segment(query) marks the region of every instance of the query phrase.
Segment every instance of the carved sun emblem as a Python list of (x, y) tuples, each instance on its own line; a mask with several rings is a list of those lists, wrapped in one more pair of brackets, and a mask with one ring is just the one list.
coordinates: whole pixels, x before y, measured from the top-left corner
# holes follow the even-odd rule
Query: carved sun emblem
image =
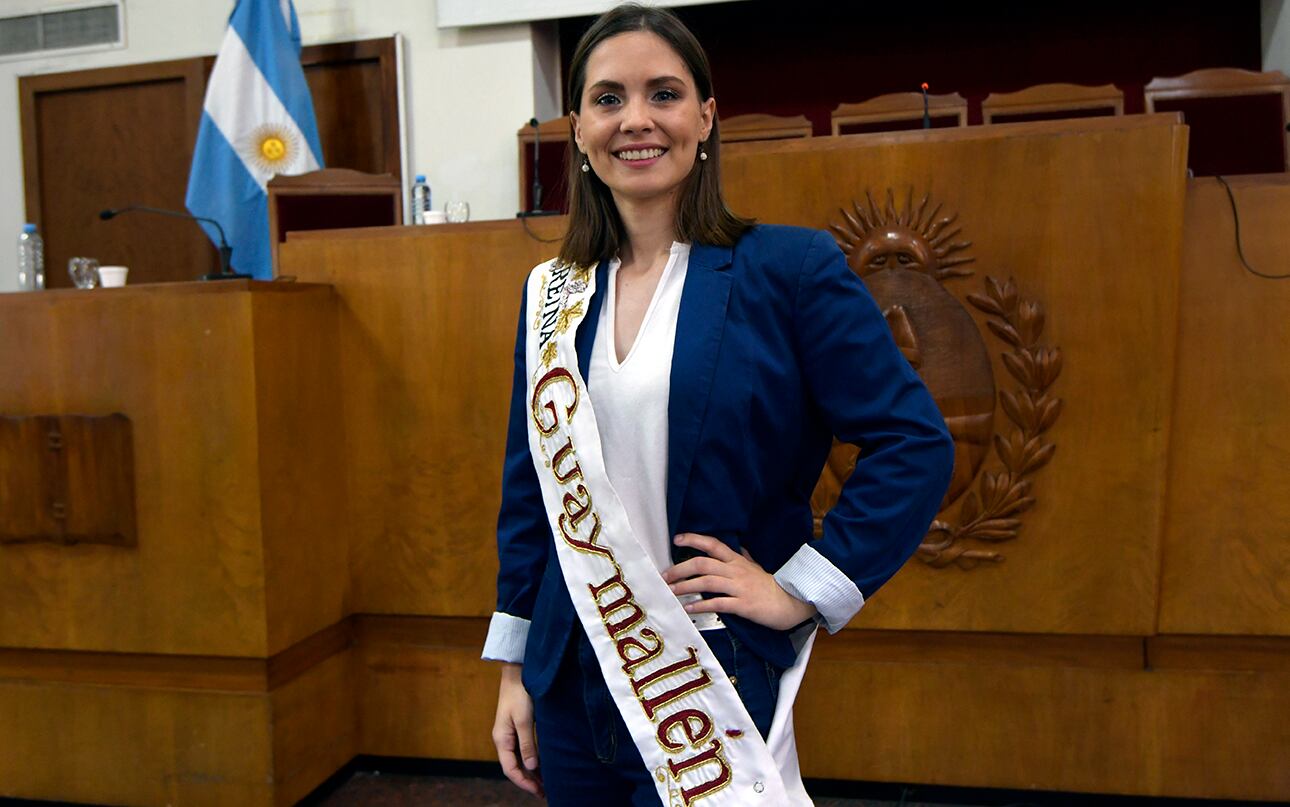
[[(931, 390), (956, 445), (953, 475), (939, 515), (920, 549), (919, 557), (931, 565), (970, 568), (982, 560), (1001, 561), (1001, 552), (970, 548), (967, 539), (994, 542), (1016, 538), (1021, 523), (1015, 516), (1032, 505), (1029, 476), (1049, 461), (1054, 447), (1041, 439), (1060, 411), (1060, 400), (1049, 398), (1046, 391), (1060, 370), (1060, 352), (1039, 344), (1044, 315), (1037, 302), (1020, 300), (1014, 282), (985, 278), (985, 295), (967, 294), (967, 302), (988, 317), (985, 325), (1007, 348), (1000, 358), (1007, 371), (1022, 385), (1019, 390), (996, 392), (994, 365), (977, 322), (962, 303), (943, 286), (945, 282), (971, 276), (970, 241), (962, 240), (956, 214), (946, 214), (925, 195), (915, 204), (912, 189), (900, 206), (889, 189), (883, 206), (876, 203), (870, 193), (841, 212), (844, 221), (830, 225), (853, 270), (861, 277), (884, 314), (898, 348)], [(811, 501), (818, 518), (831, 507), (857, 459), (857, 448), (836, 443)], [(1009, 434), (995, 434), (995, 411), (998, 404), (1016, 428)], [(1002, 472), (981, 472), (993, 446), (1004, 467)], [(948, 510), (958, 503), (958, 524), (944, 519)], [(980, 492), (971, 490), (979, 480)]]
[(953, 225), (958, 215), (941, 215), (942, 206), (938, 204), (929, 209), (930, 196), (924, 195), (915, 208), (911, 189), (902, 210), (894, 204), (894, 195), (889, 189), (884, 207), (876, 205), (871, 194), (866, 192), (867, 206), (854, 201), (851, 212), (843, 208), (844, 223), (831, 225), (840, 246), (849, 258), (848, 262), (861, 278), (886, 269), (901, 269), (926, 273), (939, 281), (971, 275), (972, 271), (955, 267), (975, 260), (963, 253), (972, 243), (956, 239), (962, 228)]

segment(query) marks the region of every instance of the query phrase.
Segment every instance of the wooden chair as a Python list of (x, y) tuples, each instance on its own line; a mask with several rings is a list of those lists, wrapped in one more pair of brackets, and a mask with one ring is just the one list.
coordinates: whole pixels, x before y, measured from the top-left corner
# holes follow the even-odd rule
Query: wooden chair
[(275, 176), (267, 184), (269, 227), (274, 275), (277, 274), (279, 245), (290, 231), (334, 229), (374, 226), (396, 226), (402, 224), (402, 180), (390, 174), (370, 174), (343, 168), (328, 168), (294, 176)]
[(1090, 86), (1065, 83), (1052, 83), (1032, 86), (1015, 92), (1005, 93), (991, 93), (982, 103), (983, 120), (985, 124), (1034, 120), (1044, 120), (1105, 115), (1124, 115), (1124, 93), (1112, 84)]
[(546, 209), (565, 209), (564, 190), (566, 171), (567, 143), (570, 136), (570, 120), (566, 115), (539, 123), (536, 134), (533, 127), (526, 124), (517, 131), (520, 210), (531, 210), (533, 147), (535, 139), (539, 139), (540, 170), (543, 189), (542, 206)]
[(1198, 176), (1222, 173), (1266, 173), (1290, 170), (1290, 133), (1285, 129), (1290, 120), (1290, 78), (1279, 71), (1258, 72), (1232, 68), (1201, 69), (1178, 77), (1154, 78), (1144, 89), (1146, 112), (1181, 111), (1190, 129), (1189, 165)]
[[(924, 111), (923, 94), (915, 92), (884, 94), (859, 103), (841, 104), (831, 112), (832, 135), (838, 136), (845, 127), (884, 125), (888, 129), (921, 128)], [(966, 99), (957, 93), (928, 95), (927, 110), (935, 128), (946, 125), (967, 126), (968, 108)], [(911, 124), (907, 126), (897, 125), (904, 123)]]
[(721, 142), (726, 143), (802, 138), (812, 137), (812, 125), (805, 115), (789, 116), (777, 116), (766, 114), (747, 114), (721, 119), (719, 123)]

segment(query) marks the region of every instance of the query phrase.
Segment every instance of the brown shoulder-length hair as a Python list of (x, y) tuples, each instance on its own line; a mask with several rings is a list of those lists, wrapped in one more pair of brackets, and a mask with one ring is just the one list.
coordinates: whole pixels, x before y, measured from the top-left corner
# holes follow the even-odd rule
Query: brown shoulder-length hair
[[(567, 88), (568, 111), (579, 110), (585, 85), (587, 58), (601, 42), (616, 35), (634, 31), (648, 31), (660, 37), (677, 53), (692, 75), (701, 102), (713, 97), (711, 72), (705, 51), (687, 27), (669, 10), (625, 2), (601, 15), (581, 38), (572, 57)], [(583, 159), (571, 130), (567, 150), (570, 223), (559, 253), (561, 262), (577, 265), (592, 264), (616, 255), (627, 236), (610, 190), (592, 171), (581, 171)], [(720, 143), (718, 121), (714, 115), (709, 139), (702, 145), (709, 159), (695, 162), (679, 193), (676, 226), (676, 240), (731, 247), (754, 222), (731, 213), (722, 196), (720, 173)]]

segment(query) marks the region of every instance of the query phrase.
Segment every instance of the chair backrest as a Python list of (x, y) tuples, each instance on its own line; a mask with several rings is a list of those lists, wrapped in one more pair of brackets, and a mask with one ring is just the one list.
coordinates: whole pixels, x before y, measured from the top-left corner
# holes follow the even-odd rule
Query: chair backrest
[(567, 204), (565, 187), (567, 148), (571, 124), (567, 115), (539, 123), (536, 133), (531, 125), (524, 125), (517, 132), (520, 210), (532, 210), (533, 156), (533, 143), (538, 139), (540, 179), (543, 187), (542, 208), (550, 210), (567, 210)]
[(1065, 83), (1051, 83), (1033, 86), (1009, 93), (992, 93), (981, 103), (984, 124), (1124, 114), (1124, 93), (1112, 84), (1090, 86)]
[(789, 116), (778, 116), (766, 114), (745, 114), (720, 120), (721, 143), (727, 143), (801, 138), (812, 137), (812, 125), (805, 115)]
[(1232, 68), (1203, 69), (1177, 77), (1154, 78), (1144, 89), (1146, 112), (1181, 111), (1189, 128), (1189, 165), (1198, 176), (1219, 173), (1268, 173), (1290, 170), (1290, 133), (1285, 129), (1290, 120), (1290, 78), (1279, 71), (1258, 72)]
[[(869, 131), (895, 130), (921, 127), (924, 113), (924, 96), (917, 92), (884, 94), (858, 103), (841, 104), (831, 112), (832, 135)], [(957, 93), (931, 94), (927, 98), (927, 111), (934, 127), (967, 126), (968, 108), (966, 99)]]

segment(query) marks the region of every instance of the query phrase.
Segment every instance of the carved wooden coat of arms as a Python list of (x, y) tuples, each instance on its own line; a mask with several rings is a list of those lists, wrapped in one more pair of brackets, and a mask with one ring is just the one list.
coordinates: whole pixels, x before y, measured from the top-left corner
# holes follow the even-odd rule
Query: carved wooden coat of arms
[[(946, 213), (925, 194), (916, 204), (911, 189), (902, 207), (889, 188), (884, 205), (876, 204), (871, 194), (840, 211), (843, 221), (830, 225), (852, 268), (862, 279), (884, 313), (899, 348), (934, 396), (955, 442), (954, 474), (939, 514), (919, 548), (917, 557), (934, 567), (972, 568), (983, 561), (1000, 562), (1004, 557), (997, 545), (1018, 537), (1024, 512), (1034, 506), (1033, 476), (1051, 460), (1056, 447), (1043, 437), (1060, 415), (1062, 403), (1049, 390), (1061, 371), (1061, 350), (1041, 342), (1046, 317), (1039, 302), (1023, 298), (1014, 280), (985, 276), (981, 292), (967, 293), (965, 301), (985, 316), (985, 324), (998, 348), (1007, 377), (997, 384), (986, 338), (965, 306), (944, 284), (972, 276), (971, 241), (962, 240), (956, 214)], [(818, 530), (821, 517), (836, 501), (840, 488), (855, 466), (858, 450), (850, 445), (836, 443), (812, 498)]]

